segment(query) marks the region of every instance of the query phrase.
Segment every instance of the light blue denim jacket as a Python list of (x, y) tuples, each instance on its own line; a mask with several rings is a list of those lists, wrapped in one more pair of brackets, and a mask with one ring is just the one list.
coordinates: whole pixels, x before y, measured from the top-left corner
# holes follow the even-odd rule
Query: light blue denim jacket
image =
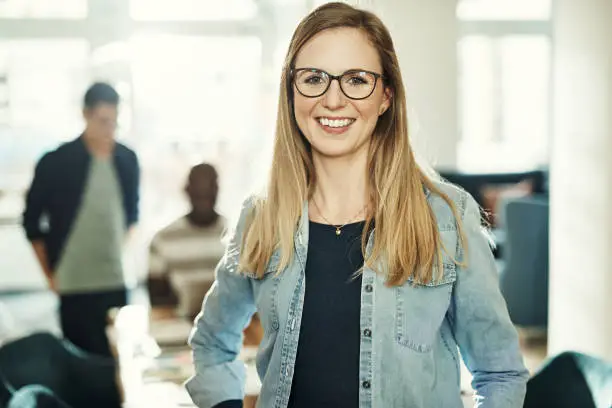
[[(487, 238), (480, 226), (479, 207), (468, 193), (442, 183), (439, 187), (454, 201), (462, 218), (468, 243), (468, 264), (466, 268), (458, 267), (445, 254), (443, 279), (427, 285), (415, 285), (410, 281), (399, 287), (386, 287), (382, 277), (370, 269), (364, 267), (361, 294), (361, 332), (360, 357), (359, 408), (461, 408), (459, 350), (473, 377), (472, 387), (476, 390), (476, 406), (482, 408), (522, 408), (528, 374), (523, 364), (516, 331), (509, 318), (505, 303), (498, 288), (498, 276)], [(193, 348), (196, 374), (185, 385), (197, 407), (210, 408), (222, 401), (243, 398), (245, 375), (244, 363), (236, 359), (242, 344), (242, 332), (254, 312), (258, 311), (265, 332), (256, 361), (262, 387), (258, 403), (259, 408), (284, 408), (288, 404), (297, 350), (305, 288), (305, 272), (309, 225), (306, 204), (295, 237), (295, 251), (292, 263), (279, 274), (275, 274), (279, 260), (278, 254), (273, 255), (264, 277), (259, 279), (238, 274), (237, 267), (241, 235), (250, 205), (247, 201), (225, 255), (217, 269), (216, 283), (205, 299), (190, 339)], [(458, 239), (456, 224), (450, 208), (438, 195), (428, 194), (428, 200), (437, 219), (441, 238), (450, 254), (462, 259), (464, 254)], [(370, 249), (375, 233), (374, 229), (366, 249)]]

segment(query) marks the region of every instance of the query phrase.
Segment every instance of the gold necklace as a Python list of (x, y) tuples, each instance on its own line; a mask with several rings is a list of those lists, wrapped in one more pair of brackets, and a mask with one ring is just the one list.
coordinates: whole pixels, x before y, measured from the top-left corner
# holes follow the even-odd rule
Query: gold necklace
[(355, 219), (364, 211), (366, 207), (365, 206), (357, 213), (347, 222), (345, 224), (339, 225), (333, 223), (328, 220), (323, 214), (315, 199), (313, 198), (312, 200), (314, 205), (316, 208), (320, 216), (330, 225), (336, 228), (336, 235), (338, 236), (342, 233), (341, 229)]

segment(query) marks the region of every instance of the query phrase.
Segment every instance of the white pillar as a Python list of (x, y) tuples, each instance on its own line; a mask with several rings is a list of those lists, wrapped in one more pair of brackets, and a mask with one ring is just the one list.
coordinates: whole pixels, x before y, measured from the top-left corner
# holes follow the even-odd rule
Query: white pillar
[(612, 360), (612, 159), (612, 61), (612, 0), (557, 0), (554, 27), (555, 60), (554, 97), (555, 130), (553, 139), (551, 171), (551, 240), (549, 334), (549, 354), (553, 355), (564, 350), (576, 350)]
[(457, 33), (456, 4), (454, 0), (429, 1), (417, 0), (364, 0), (355, 2), (375, 12), (390, 30), (394, 42), (407, 92), (413, 144), (417, 152), (435, 166), (442, 168), (455, 168), (457, 161), (458, 127), (457, 96), (457, 57), (456, 53)]

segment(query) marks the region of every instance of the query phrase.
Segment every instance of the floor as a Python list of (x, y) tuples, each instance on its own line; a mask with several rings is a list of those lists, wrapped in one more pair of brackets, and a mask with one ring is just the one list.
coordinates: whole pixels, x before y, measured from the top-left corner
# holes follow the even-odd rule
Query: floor
[[(9, 292), (0, 293), (0, 343), (3, 337), (19, 337), (33, 331), (43, 330), (59, 334), (60, 330), (56, 312), (57, 308), (57, 299), (55, 295), (45, 290), (37, 290), (35, 291)], [(523, 353), (526, 366), (533, 373), (541, 364), (546, 356), (546, 343), (544, 337), (540, 334), (529, 333), (519, 329)], [(471, 376), (466, 367), (462, 364), (462, 389), (466, 391), (463, 398), (465, 407), (473, 407), (473, 402), (470, 393), (471, 388), (470, 384)], [(141, 287), (133, 293), (133, 303), (146, 303), (146, 296)]]

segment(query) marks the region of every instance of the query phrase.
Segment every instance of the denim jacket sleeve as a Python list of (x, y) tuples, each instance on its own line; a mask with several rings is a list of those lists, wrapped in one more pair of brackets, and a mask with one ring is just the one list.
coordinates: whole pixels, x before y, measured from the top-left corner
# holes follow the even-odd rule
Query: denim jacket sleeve
[(238, 224), (230, 239), (224, 256), (216, 268), (216, 281), (204, 300), (202, 310), (196, 319), (194, 328), (189, 339), (189, 343), (193, 350), (195, 375), (187, 381), (186, 387), (194, 403), (200, 408), (209, 408), (228, 400), (242, 400), (244, 396), (244, 389), (246, 377), (244, 363), (236, 359), (242, 346), (242, 333), (255, 311), (255, 306), (251, 284), (248, 278), (237, 272), (239, 251), (245, 218), (251, 204), (247, 201), (243, 207)]
[(505, 302), (500, 292), (498, 275), (487, 237), (481, 227), (479, 207), (472, 197), (468, 195), (463, 216), (463, 225), (467, 241), (467, 266), (458, 272), (451, 306), (449, 313), (455, 336), (465, 363), (473, 376), (472, 386), (475, 391), (476, 408), (522, 408), (528, 376), (520, 351), (517, 332), (510, 319)]

